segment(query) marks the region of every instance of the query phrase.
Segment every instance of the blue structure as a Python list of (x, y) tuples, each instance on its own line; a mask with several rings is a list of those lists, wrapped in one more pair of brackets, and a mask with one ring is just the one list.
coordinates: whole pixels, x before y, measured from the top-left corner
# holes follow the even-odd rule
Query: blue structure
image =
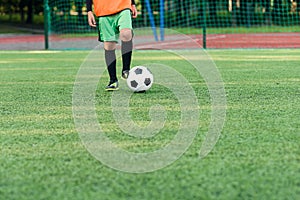
[[(158, 37), (156, 29), (155, 22), (153, 14), (151, 7), (150, 2), (149, 0), (145, 0), (147, 11), (149, 15), (150, 24), (152, 29), (155, 40), (158, 41)], [(160, 0), (160, 40), (163, 41), (164, 41), (164, 0)]]

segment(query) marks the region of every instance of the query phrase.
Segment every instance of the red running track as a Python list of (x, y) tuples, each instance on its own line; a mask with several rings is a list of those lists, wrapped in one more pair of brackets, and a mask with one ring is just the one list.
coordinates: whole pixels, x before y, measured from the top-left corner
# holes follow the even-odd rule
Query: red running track
[[(213, 34), (207, 35), (207, 43), (206, 41), (207, 48), (300, 48), (300, 33), (261, 33), (257, 34)], [(164, 41), (155, 42), (152, 36), (136, 36), (135, 41), (135, 49), (179, 49), (198, 48), (202, 48), (202, 35), (183, 35), (184, 37), (181, 35), (166, 35)], [(0, 35), (0, 49), (4, 49), (1, 46), (12, 44), (20, 44), (33, 45), (37, 43), (44, 44), (44, 35)], [(67, 43), (71, 42), (75, 43), (79, 41), (86, 41), (97, 40), (97, 36), (93, 37), (81, 37), (65, 38), (57, 36), (51, 36), (49, 40), (50, 44), (55, 42), (60, 43), (66, 42)]]

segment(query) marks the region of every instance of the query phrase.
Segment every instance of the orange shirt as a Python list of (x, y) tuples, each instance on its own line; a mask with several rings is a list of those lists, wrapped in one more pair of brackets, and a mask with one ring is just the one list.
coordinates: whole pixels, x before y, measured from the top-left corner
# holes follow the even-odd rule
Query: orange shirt
[(95, 15), (99, 17), (100, 16), (112, 15), (117, 13), (125, 9), (131, 9), (131, 0), (93, 0), (94, 8)]

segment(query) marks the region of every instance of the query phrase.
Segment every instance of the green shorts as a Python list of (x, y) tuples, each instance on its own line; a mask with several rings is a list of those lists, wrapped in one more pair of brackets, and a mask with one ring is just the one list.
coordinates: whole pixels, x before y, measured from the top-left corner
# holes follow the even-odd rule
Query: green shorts
[(131, 12), (128, 8), (114, 15), (99, 17), (98, 31), (99, 37), (99, 41), (104, 42), (109, 41), (118, 42), (120, 30), (125, 29), (125, 28), (132, 29), (132, 23)]

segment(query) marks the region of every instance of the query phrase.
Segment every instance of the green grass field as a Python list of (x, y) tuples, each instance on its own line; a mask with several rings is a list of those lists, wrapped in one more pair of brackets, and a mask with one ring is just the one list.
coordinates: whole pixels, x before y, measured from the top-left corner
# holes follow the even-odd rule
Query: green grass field
[[(0, 199), (171, 199), (300, 199), (300, 102), (300, 49), (269, 50), (213, 50), (207, 51), (216, 63), (224, 82), (227, 99), (227, 112), (225, 124), (220, 138), (212, 151), (203, 159), (199, 159), (198, 154), (210, 121), (210, 99), (205, 82), (187, 65), (177, 59), (173, 59), (161, 51), (141, 51), (134, 53), (133, 66), (146, 62), (155, 62), (171, 66), (183, 75), (190, 83), (201, 105), (200, 123), (197, 135), (189, 149), (174, 163), (160, 170), (148, 173), (134, 174), (114, 170), (104, 165), (96, 159), (86, 150), (75, 128), (72, 112), (72, 94), (77, 72), (89, 51), (0, 51), (0, 132), (1, 138)], [(130, 103), (132, 119), (141, 124), (145, 124), (149, 119), (149, 106), (159, 103), (166, 108), (167, 117), (165, 125), (161, 132), (151, 139), (139, 139), (127, 136), (114, 126), (110, 102), (112, 93), (104, 93), (103, 88), (107, 82), (106, 72), (98, 85), (95, 102), (97, 113), (108, 137), (122, 148), (134, 152), (146, 152), (156, 150), (169, 143), (179, 127), (180, 113), (178, 109), (178, 102), (171, 91), (160, 85), (154, 85), (148, 93), (132, 95)], [(121, 82), (120, 92), (125, 90), (125, 82)]]

